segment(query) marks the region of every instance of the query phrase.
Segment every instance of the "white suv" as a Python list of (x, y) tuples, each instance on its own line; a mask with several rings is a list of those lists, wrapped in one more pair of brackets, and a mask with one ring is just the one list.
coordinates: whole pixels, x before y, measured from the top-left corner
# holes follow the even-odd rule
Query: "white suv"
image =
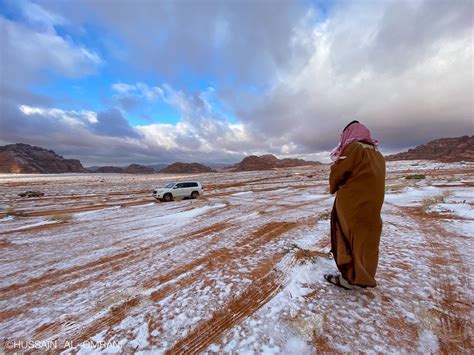
[(203, 189), (200, 183), (195, 181), (189, 181), (187, 182), (173, 182), (169, 183), (162, 188), (156, 189), (153, 192), (153, 196), (158, 200), (167, 202), (172, 200), (176, 198), (186, 198), (188, 197), (194, 199), (198, 197), (202, 194)]

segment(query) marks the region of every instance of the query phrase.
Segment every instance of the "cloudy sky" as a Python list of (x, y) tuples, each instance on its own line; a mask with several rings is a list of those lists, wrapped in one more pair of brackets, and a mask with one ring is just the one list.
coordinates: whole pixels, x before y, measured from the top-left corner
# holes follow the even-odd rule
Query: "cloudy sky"
[(328, 153), (337, 143), (341, 130), (350, 120), (357, 119), (367, 125), (385, 153), (400, 151), (436, 138), (474, 134), (473, 93), (474, 6), (472, 0), (360, 0), (356, 1), (288, 0), (35, 0), (0, 0), (0, 144), (23, 142), (51, 149), (64, 156), (81, 159), (84, 165), (187, 162), (238, 162), (244, 155), (271, 153), (281, 157), (299, 157), (328, 162)]

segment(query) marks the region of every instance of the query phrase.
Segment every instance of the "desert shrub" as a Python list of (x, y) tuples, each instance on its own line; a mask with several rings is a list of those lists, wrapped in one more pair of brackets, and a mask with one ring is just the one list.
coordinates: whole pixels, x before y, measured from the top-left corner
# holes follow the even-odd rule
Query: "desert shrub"
[(426, 199), (422, 201), (422, 206), (424, 210), (427, 210), (437, 204), (444, 203), (446, 198), (452, 193), (448, 191), (445, 191), (443, 194), (429, 198)]
[(49, 220), (57, 222), (69, 222), (73, 220), (74, 218), (75, 217), (71, 214), (64, 213), (62, 214), (55, 214), (49, 217)]
[(318, 220), (329, 220), (331, 216), (331, 211), (327, 211), (320, 213), (318, 216)]
[(426, 210), (437, 204), (445, 202), (443, 196), (439, 195), (441, 196), (437, 196), (430, 198), (428, 198), (422, 201), (422, 208)]
[(3, 213), (4, 212), (6, 216), (15, 216), (16, 211), (12, 208), (11, 207), (4, 209)]
[(25, 215), (24, 213), (20, 211), (16, 211), (14, 208), (10, 207), (3, 209), (3, 214), (4, 212), (5, 216), (20, 217), (25, 217)]
[(396, 185), (392, 186), (386, 186), (385, 189), (386, 192), (398, 192), (402, 190), (405, 186), (399, 185)]
[(426, 177), (425, 175), (421, 174), (413, 174), (415, 175), (410, 175), (405, 177), (405, 179), (411, 180), (409, 179), (418, 180), (425, 179)]
[(26, 198), (35, 197), (40, 197), (44, 196), (44, 193), (39, 191), (28, 191), (18, 194), (18, 196), (23, 197), (28, 197)]

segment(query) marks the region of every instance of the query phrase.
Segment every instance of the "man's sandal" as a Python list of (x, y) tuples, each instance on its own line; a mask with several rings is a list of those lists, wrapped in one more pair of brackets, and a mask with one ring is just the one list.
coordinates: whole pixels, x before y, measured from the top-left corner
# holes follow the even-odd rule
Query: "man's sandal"
[(324, 276), (325, 280), (332, 284), (347, 290), (352, 290), (352, 288), (350, 284), (340, 275), (325, 274)]

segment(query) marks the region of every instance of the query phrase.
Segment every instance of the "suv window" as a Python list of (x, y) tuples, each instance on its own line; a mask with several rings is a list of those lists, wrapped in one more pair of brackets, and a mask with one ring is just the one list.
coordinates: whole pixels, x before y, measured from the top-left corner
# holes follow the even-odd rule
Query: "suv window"
[(198, 184), (195, 182), (191, 182), (193, 183), (189, 183), (189, 187), (198, 187)]
[(175, 188), (184, 188), (185, 186), (184, 185), (186, 184), (180, 183), (179, 183), (175, 185)]

